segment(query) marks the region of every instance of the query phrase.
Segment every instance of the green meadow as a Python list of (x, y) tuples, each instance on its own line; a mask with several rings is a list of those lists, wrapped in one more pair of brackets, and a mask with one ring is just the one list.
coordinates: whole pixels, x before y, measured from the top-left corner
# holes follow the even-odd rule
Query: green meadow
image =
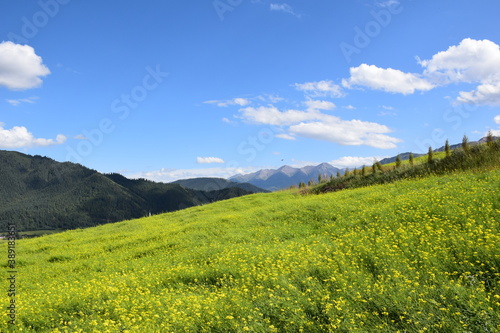
[[(289, 191), (252, 195), (156, 216), (17, 241), (17, 310), (16, 325), (8, 325), (6, 315), (0, 326), (1, 332), (494, 332), (500, 329), (500, 170), (494, 169), (435, 176), (316, 195)], [(4, 292), (3, 303), (7, 307), (9, 299)], [(3, 242), (1, 251), (6, 254), (7, 246)]]

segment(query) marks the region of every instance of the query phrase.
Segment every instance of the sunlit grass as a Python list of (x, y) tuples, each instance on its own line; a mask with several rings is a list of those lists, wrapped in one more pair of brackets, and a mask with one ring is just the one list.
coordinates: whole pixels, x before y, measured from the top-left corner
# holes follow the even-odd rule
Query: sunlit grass
[[(153, 217), (18, 241), (18, 309), (17, 326), (11, 331), (36, 332), (425, 332), (495, 332), (500, 328), (500, 170), (429, 177), (320, 195), (303, 195), (286, 191), (268, 194), (258, 194)], [(10, 331), (5, 319), (0, 325), (0, 331)], [(5, 294), (2, 302), (9, 303)]]

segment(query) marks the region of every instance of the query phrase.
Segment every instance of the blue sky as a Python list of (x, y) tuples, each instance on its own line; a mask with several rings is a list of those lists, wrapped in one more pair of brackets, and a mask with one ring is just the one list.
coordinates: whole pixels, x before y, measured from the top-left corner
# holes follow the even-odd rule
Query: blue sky
[(58, 161), (73, 161), (102, 172), (119, 172), (130, 177), (141, 177), (162, 181), (204, 176), (225, 177), (285, 165), (301, 166), (328, 162), (339, 167), (350, 167), (373, 163), (374, 159), (409, 151), (425, 152), (428, 146), (441, 147), (447, 138), (452, 143), (460, 142), (465, 133), (471, 140), (479, 139), (489, 130), (500, 133), (500, 33), (498, 27), (498, 0), (483, 0), (479, 3), (467, 0), (354, 0), (266, 1), (239, 0), (169, 1), (19, 0), (0, 3), (0, 148), (51, 157)]

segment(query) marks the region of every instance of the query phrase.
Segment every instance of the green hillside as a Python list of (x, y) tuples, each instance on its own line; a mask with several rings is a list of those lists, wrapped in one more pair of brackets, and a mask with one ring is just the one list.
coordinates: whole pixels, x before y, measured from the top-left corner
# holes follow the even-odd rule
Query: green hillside
[(150, 213), (154, 214), (172, 211), (231, 198), (252, 193), (240, 188), (234, 188), (215, 191), (197, 191), (184, 188), (177, 184), (158, 183), (142, 179), (136, 180), (128, 179), (118, 174), (103, 174), (74, 163), (60, 163), (42, 156), (32, 156), (16, 152), (0, 150), (0, 230), (6, 231), (8, 223), (15, 223), (19, 231), (52, 229), (69, 229), (82, 228), (146, 216)]
[[(500, 169), (485, 171), (470, 171), (316, 195), (303, 195), (290, 191), (252, 195), (156, 216), (42, 237), (17, 241), (17, 325), (12, 327), (2, 320), (0, 331), (49, 332), (494, 332), (500, 329)], [(4, 294), (3, 302), (6, 306), (10, 299)], [(0, 251), (7, 254), (5, 242)]]

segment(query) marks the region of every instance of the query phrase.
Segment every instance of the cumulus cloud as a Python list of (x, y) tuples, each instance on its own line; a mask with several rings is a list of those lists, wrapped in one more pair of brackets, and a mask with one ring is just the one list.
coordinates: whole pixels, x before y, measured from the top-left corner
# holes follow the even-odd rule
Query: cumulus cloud
[(400, 93), (405, 95), (412, 94), (417, 90), (425, 91), (433, 89), (434, 85), (424, 79), (417, 74), (407, 73), (397, 70), (391, 68), (385, 69), (372, 65), (363, 64), (359, 66), (350, 68), (350, 78), (342, 81), (343, 87), (350, 88), (354, 86), (362, 86), (377, 90), (381, 90), (393, 93)]
[(294, 85), (297, 90), (302, 91), (307, 95), (311, 97), (331, 97), (335, 98), (345, 96), (341, 86), (338, 85), (329, 80), (323, 80), (323, 81), (300, 83), (295, 83)]
[(279, 134), (279, 138), (291, 140), (297, 136), (338, 143), (341, 145), (366, 145), (383, 149), (394, 148), (400, 140), (386, 135), (392, 131), (386, 126), (375, 123), (358, 120), (343, 120), (337, 117), (323, 113), (315, 109), (306, 111), (294, 110), (281, 111), (273, 106), (263, 106), (258, 108), (248, 107), (240, 110), (241, 114), (240, 118), (253, 123), (260, 124), (288, 127), (286, 134)]
[(50, 139), (36, 138), (26, 127), (20, 126), (16, 126), (10, 129), (5, 129), (3, 123), (0, 123), (0, 148), (12, 149), (17, 148), (21, 148), (40, 147), (61, 144), (65, 142), (67, 138), (63, 135), (60, 134), (56, 136), (56, 139)]
[(457, 45), (451, 46), (445, 51), (438, 52), (428, 60), (421, 60), (417, 57), (418, 62), (423, 68), (423, 73), (408, 73), (395, 69), (385, 69), (372, 65), (364, 64), (350, 69), (350, 78), (342, 80), (344, 88), (352, 88), (358, 86), (395, 93), (412, 94), (416, 91), (427, 91), (437, 87), (457, 83), (478, 83), (476, 89), (467, 92), (461, 91), (455, 101), (462, 103), (496, 106), (500, 106), (500, 45), (488, 40), (477, 40), (466, 38)]
[(221, 164), (225, 163), (223, 159), (215, 157), (197, 157), (197, 163), (200, 164)]
[(37, 55), (32, 47), (27, 45), (21, 45), (8, 41), (0, 43), (0, 85), (12, 90), (24, 90), (38, 87), (43, 83), (41, 78), (51, 73), (50, 70), (44, 65), (41, 57)]
[(332, 142), (342, 145), (365, 145), (382, 149), (396, 148), (396, 144), (402, 140), (385, 135), (391, 131), (387, 126), (375, 123), (358, 120), (343, 120), (337, 117), (330, 116), (325, 121), (319, 122), (300, 123), (296, 125), (290, 126), (289, 131), (293, 134), (304, 137), (320, 140)]
[(500, 81), (492, 83), (486, 83), (478, 86), (477, 89), (469, 92), (460, 92), (457, 101), (464, 103), (475, 104), (482, 104), (496, 106), (500, 106)]
[(328, 163), (335, 167), (340, 168), (352, 168), (361, 166), (366, 165), (371, 165), (377, 160), (381, 160), (386, 157), (360, 157), (346, 156), (339, 159), (334, 160)]
[(203, 103), (211, 104), (215, 104), (220, 107), (225, 107), (238, 105), (236, 106), (245, 106), (250, 104), (251, 102), (250, 100), (243, 98), (233, 98), (235, 99), (225, 100), (214, 100), (206, 101)]
[(450, 47), (445, 51), (440, 52), (436, 54), (429, 60), (418, 61), (425, 69), (424, 75), (442, 84), (461, 82), (490, 82), (500, 80), (500, 49), (498, 45), (488, 40), (475, 40), (468, 38), (461, 41), (459, 45)]

